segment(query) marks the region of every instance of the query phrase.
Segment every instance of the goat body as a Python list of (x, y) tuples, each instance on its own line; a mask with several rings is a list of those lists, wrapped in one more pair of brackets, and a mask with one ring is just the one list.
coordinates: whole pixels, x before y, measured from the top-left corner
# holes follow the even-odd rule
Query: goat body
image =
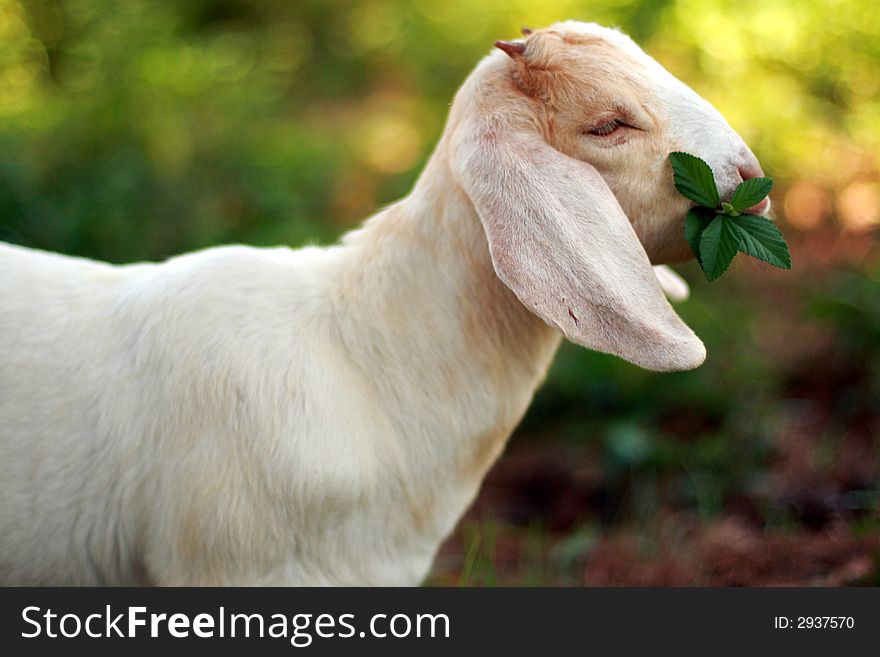
[(559, 335), (525, 309), (494, 275), (478, 220), (464, 198), (450, 199), (435, 162), (430, 185), (420, 185), (409, 198), (377, 215), (340, 245), (325, 249), (221, 247), (179, 257), (164, 263), (116, 267), (12, 246), (0, 246), (0, 442), (0, 578), (9, 583), (131, 584), (415, 584), (426, 575), (438, 545), (472, 499), (483, 476), (524, 411), (559, 342)]

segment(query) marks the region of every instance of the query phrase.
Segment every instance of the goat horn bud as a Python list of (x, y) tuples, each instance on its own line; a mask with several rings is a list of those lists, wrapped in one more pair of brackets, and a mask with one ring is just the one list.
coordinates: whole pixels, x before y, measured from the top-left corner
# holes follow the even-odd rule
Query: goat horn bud
[(510, 41), (496, 41), (494, 45), (498, 48), (503, 51), (509, 56), (514, 59), (523, 56), (526, 47), (525, 43)]

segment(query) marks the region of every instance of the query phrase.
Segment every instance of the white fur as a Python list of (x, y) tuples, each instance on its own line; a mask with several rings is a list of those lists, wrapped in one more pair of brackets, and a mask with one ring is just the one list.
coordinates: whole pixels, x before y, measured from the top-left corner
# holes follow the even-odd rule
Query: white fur
[[(484, 93), (510, 76), (510, 59), (498, 51), (482, 63), (459, 93), (444, 137), (411, 194), (329, 248), (214, 248), (154, 264), (116, 266), (0, 244), (0, 582), (8, 584), (417, 584), (427, 575), (437, 548), (471, 501), (540, 383), (560, 342), (560, 333), (524, 307), (519, 298), (574, 339), (658, 369), (686, 369), (703, 361), (702, 345), (661, 297), (646, 256), (622, 209), (631, 201), (626, 192), (607, 185), (590, 165), (553, 150), (524, 127), (528, 115), (506, 113), (507, 98)], [(486, 167), (505, 158), (548, 158), (556, 179), (524, 166), (510, 187), (511, 172)], [(489, 114), (504, 134), (521, 134), (494, 152), (474, 131)], [(633, 175), (670, 187), (667, 173), (626, 157), (619, 166), (636, 166)], [(568, 23), (555, 27), (617, 42), (626, 37), (597, 26)], [(669, 231), (681, 232), (682, 207), (654, 204)], [(708, 131), (699, 137), (735, 163), (743, 152)], [(675, 101), (687, 107), (688, 126), (711, 114), (687, 92)], [(625, 46), (650, 75), (663, 79), (646, 54)], [(569, 282), (572, 296), (557, 305), (553, 277)], [(529, 221), (537, 215), (556, 231), (548, 243)], [(671, 294), (682, 297), (682, 281), (660, 272)], [(562, 312), (571, 302), (582, 315), (577, 329)], [(678, 87), (657, 83), (661, 97)]]

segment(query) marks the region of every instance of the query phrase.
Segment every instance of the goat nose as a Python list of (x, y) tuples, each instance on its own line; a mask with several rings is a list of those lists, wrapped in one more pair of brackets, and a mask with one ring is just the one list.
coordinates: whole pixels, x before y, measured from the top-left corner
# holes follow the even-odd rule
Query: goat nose
[[(765, 176), (759, 164), (756, 162), (738, 166), (738, 171), (740, 178), (744, 181), (754, 178)], [(751, 207), (746, 210), (747, 213), (761, 215), (765, 214), (770, 208), (770, 199), (769, 195), (756, 205)]]
[(750, 163), (737, 166), (737, 169), (740, 176), (743, 181), (753, 178), (759, 177), (763, 177), (763, 172), (759, 164), (755, 163)]

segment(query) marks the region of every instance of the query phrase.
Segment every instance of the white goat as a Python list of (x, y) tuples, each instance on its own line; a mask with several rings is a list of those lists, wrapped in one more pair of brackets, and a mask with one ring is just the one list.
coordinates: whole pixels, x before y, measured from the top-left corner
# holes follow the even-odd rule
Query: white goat
[[(428, 572), (437, 548), (466, 509), (543, 378), (562, 337), (656, 371), (685, 370), (702, 364), (705, 347), (666, 302), (650, 264), (688, 258), (681, 225), (689, 203), (674, 190), (666, 156), (677, 149), (699, 155), (714, 168), (723, 197), (743, 178), (761, 174), (756, 159), (718, 112), (616, 30), (566, 21), (500, 47), (480, 63), (456, 96), (445, 132), (410, 196), (382, 211), (330, 248), (214, 248), (154, 264), (115, 266), (12, 246), (0, 246), (0, 582), (11, 584), (418, 584)], [(679, 298), (687, 288), (670, 270), (659, 273)]]

